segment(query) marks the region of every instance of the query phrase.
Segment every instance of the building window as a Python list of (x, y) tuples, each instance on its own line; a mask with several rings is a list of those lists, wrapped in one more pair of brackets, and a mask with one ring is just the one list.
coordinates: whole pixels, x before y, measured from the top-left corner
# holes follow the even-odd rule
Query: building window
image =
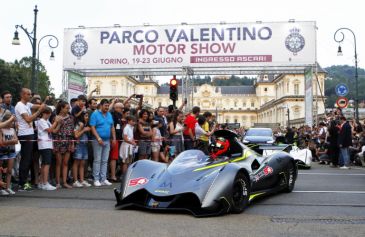
[(226, 123), (229, 123), (229, 119), (226, 119)]
[(246, 102), (243, 102), (243, 106), (245, 109), (246, 105)]
[(112, 95), (116, 95), (116, 86), (117, 85), (113, 84), (112, 85), (111, 91)]
[(294, 114), (293, 114), (295, 119), (300, 118), (300, 108), (298, 107), (297, 106), (294, 110)]
[(162, 105), (162, 103), (160, 102), (158, 102), (158, 107), (161, 107)]
[(116, 86), (117, 82), (116, 81), (112, 81), (111, 84), (111, 93), (112, 95), (116, 95)]
[(94, 84), (96, 84), (96, 90), (97, 88), (96, 93), (98, 95), (100, 95), (101, 91), (101, 83), (102, 82), (98, 81)]
[(255, 103), (253, 102), (251, 102), (251, 106), (252, 108), (255, 107)]
[(289, 93), (289, 82), (287, 82), (287, 93)]
[(236, 119), (235, 118), (234, 123), (238, 123), (238, 119)]
[(297, 84), (294, 84), (294, 95), (299, 95), (299, 84), (295, 83)]
[(268, 88), (264, 88), (264, 92), (267, 92), (268, 90)]
[(234, 101), (234, 107), (237, 107), (237, 101)]

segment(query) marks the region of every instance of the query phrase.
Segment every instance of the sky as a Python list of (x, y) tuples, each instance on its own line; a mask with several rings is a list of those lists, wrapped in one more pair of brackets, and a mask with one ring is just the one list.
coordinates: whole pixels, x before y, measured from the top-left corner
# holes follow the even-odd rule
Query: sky
[(356, 36), (359, 67), (365, 68), (365, 59), (362, 60), (364, 49), (365, 30), (363, 26), (364, 10), (359, 0), (349, 0), (345, 1), (335, 0), (328, 1), (310, 0), (303, 1), (287, 0), (257, 0), (253, 1), (235, 0), (186, 0), (182, 1), (170, 0), (64, 0), (60, 1), (44, 0), (2, 0), (0, 19), (0, 58), (8, 62), (12, 62), (25, 56), (31, 56), (31, 46), (24, 32), (19, 31), (21, 46), (15, 46), (11, 44), (16, 24), (22, 25), (31, 31), (33, 27), (33, 6), (38, 5), (38, 23), (37, 32), (38, 38), (48, 34), (53, 34), (60, 40), (58, 48), (54, 49), (55, 61), (48, 60), (51, 52), (46, 40), (42, 41), (40, 48), (40, 60), (45, 65), (56, 95), (60, 95), (62, 91), (63, 57), (63, 38), (64, 28), (70, 28), (82, 25), (86, 27), (96, 27), (111, 26), (118, 24), (125, 26), (142, 25), (146, 23), (153, 25), (189, 23), (218, 23), (223, 21), (227, 23), (263, 21), (262, 22), (297, 20), (295, 21), (316, 21), (318, 29), (317, 34), (317, 60), (322, 67), (334, 65), (354, 65), (354, 46), (353, 35), (349, 32), (345, 32), (345, 40), (342, 45), (343, 57), (337, 57), (337, 49), (338, 45), (334, 40), (334, 32), (341, 27), (346, 27), (352, 29)]

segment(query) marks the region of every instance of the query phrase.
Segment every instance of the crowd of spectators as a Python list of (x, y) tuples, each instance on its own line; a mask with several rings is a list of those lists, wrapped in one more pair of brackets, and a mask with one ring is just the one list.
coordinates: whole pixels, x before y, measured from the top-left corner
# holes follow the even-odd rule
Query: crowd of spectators
[[(124, 175), (132, 162), (141, 159), (149, 159), (159, 162), (169, 163), (182, 151), (197, 148), (208, 154), (210, 137), (216, 129), (224, 129), (226, 125), (219, 125), (211, 112), (201, 112), (199, 107), (193, 107), (190, 113), (183, 113), (184, 103), (178, 108), (173, 106), (153, 108), (143, 108), (143, 95), (132, 95), (125, 100), (115, 99), (110, 100), (104, 99), (98, 101), (90, 96), (81, 95), (69, 102), (60, 100), (52, 106), (49, 97), (43, 98), (24, 87), (21, 92), (21, 99), (13, 106), (11, 93), (6, 91), (1, 94), (0, 119), (0, 195), (13, 195), (17, 191), (28, 191), (34, 189), (50, 191), (62, 188), (86, 188), (92, 186), (110, 186)], [(297, 145), (302, 148), (308, 148), (312, 151), (313, 159), (323, 164), (331, 164), (342, 169), (348, 169), (350, 163), (355, 162), (365, 144), (365, 135), (363, 124), (347, 121), (339, 109), (328, 114), (325, 120), (315, 127), (288, 128), (284, 134), (277, 130), (275, 134), (279, 141)], [(237, 129), (237, 133), (244, 135), (244, 129)], [(131, 101), (137, 102), (132, 109)]]
[[(143, 95), (132, 95), (123, 101), (118, 99), (109, 100), (105, 99), (98, 101), (94, 98), (81, 95), (69, 102), (60, 100), (56, 104), (52, 105), (49, 97), (43, 98), (36, 94), (32, 94), (29, 89), (23, 88), (21, 92), (21, 99), (13, 107), (11, 93), (6, 91), (1, 94), (2, 100), (0, 110), (0, 189), (2, 195), (11, 195), (18, 191), (28, 191), (34, 189), (40, 189), (50, 191), (62, 188), (74, 188), (108, 186), (117, 181), (123, 176), (132, 162), (139, 159), (151, 159), (155, 161), (168, 163), (172, 161), (178, 154), (185, 150), (197, 147), (208, 153), (208, 138), (215, 128), (214, 117), (211, 113), (207, 112), (200, 116), (200, 107), (194, 107), (191, 113), (183, 114), (184, 103), (178, 108), (173, 106), (161, 107), (154, 109), (142, 107), (143, 101)], [(132, 100), (138, 103), (134, 109), (131, 105)]]
[(310, 126), (302, 126), (298, 128), (293, 127), (288, 129), (282, 134), (279, 129), (275, 133), (276, 136), (283, 139), (278, 139), (285, 143), (297, 145), (300, 148), (307, 148), (311, 150), (313, 161), (318, 162), (325, 165), (329, 165), (334, 168), (349, 169), (351, 165), (364, 165), (365, 135), (365, 124), (356, 121), (355, 119), (349, 120), (343, 115), (341, 109), (337, 108), (326, 114), (326, 117), (321, 121), (320, 121), (318, 126), (308, 127)]

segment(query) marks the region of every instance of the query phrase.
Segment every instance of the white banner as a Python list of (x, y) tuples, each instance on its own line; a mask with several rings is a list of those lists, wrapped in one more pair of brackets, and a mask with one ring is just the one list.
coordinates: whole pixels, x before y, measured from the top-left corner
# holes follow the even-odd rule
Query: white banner
[(305, 124), (311, 127), (313, 126), (313, 72), (312, 68), (307, 68), (304, 73), (305, 79)]
[(86, 84), (85, 79), (86, 78), (81, 75), (76, 73), (71, 72), (67, 72), (68, 90), (67, 89), (68, 97), (68, 101), (69, 101), (74, 98), (77, 98), (79, 94), (80, 95), (85, 94)]
[(122, 27), (65, 29), (64, 42), (64, 70), (135, 69), (142, 69), (146, 70), (182, 68), (182, 67), (203, 68), (252, 67), (270, 67), (314, 65), (316, 50), (316, 27), (315, 22), (271, 22), (267, 23), (206, 24), (186, 25), (146, 26)]

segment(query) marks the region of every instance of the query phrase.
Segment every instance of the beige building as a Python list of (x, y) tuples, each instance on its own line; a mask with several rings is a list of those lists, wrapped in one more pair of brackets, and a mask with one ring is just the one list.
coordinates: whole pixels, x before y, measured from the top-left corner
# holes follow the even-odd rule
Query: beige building
[[(260, 108), (257, 112), (258, 120), (261, 123), (280, 123), (281, 126), (287, 126), (288, 118), (287, 114), (289, 109), (290, 126), (298, 126), (304, 124), (305, 108), (304, 100), (305, 96), (304, 79), (304, 74), (281, 74), (276, 76), (269, 76), (259, 77), (255, 85), (257, 95), (260, 101)], [(320, 69), (314, 77), (312, 82), (313, 92), (313, 119), (315, 124), (316, 115), (325, 114), (325, 108), (324, 102), (325, 98), (324, 91), (326, 73), (323, 69), (319, 68)]]
[[(297, 124), (291, 123), (291, 125), (298, 125), (303, 122), (304, 114), (304, 74), (281, 74), (279, 75), (259, 75), (253, 86), (214, 86), (206, 84), (194, 87), (193, 104), (200, 107), (202, 111), (209, 111), (216, 115), (218, 123), (239, 123), (243, 126), (248, 127), (254, 126), (255, 123), (280, 123), (280, 126), (287, 126), (287, 108), (289, 108), (290, 120), (295, 120)], [(102, 77), (87, 77), (88, 89), (88, 93), (97, 86), (99, 90), (94, 96), (98, 98), (107, 98), (120, 97), (125, 98), (132, 94), (143, 94), (145, 105), (154, 108), (161, 106), (166, 106), (172, 103), (169, 97), (169, 86), (159, 86), (157, 82), (152, 77), (106, 76)], [(318, 106), (318, 114), (324, 113), (324, 106), (320, 91), (324, 94), (324, 82), (326, 74), (320, 67), (317, 74), (318, 78), (318, 84), (316, 78), (313, 79), (313, 94), (315, 99), (318, 98), (318, 103), (314, 101), (313, 107), (315, 111)], [(178, 107), (181, 103), (181, 87), (179, 87), (179, 101), (177, 101)]]

